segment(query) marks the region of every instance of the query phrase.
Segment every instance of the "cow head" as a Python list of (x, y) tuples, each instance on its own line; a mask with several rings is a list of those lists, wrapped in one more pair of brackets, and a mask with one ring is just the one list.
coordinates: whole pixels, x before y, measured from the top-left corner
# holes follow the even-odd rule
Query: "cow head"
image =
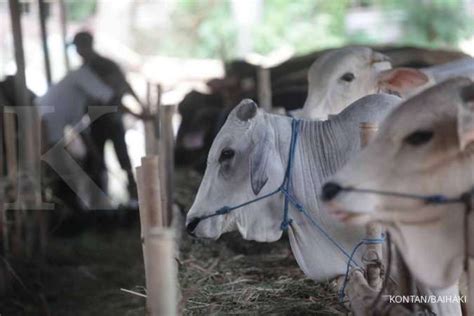
[(381, 92), (392, 92), (402, 96), (415, 89), (425, 85), (430, 80), (427, 76), (417, 69), (403, 68), (390, 69), (391, 65), (388, 57), (367, 47), (350, 47), (332, 51), (322, 56), (313, 63), (308, 72), (308, 96), (300, 116), (307, 118), (325, 118), (329, 115), (337, 114), (354, 101), (366, 95)]
[(342, 190), (349, 187), (422, 195), (442, 194), (449, 197), (458, 197), (474, 185), (474, 130), (474, 87), (468, 79), (455, 78), (433, 87), (405, 102), (392, 112), (383, 124), (374, 140), (360, 153), (337, 173), (333, 179), (323, 187), (323, 199), (331, 212), (343, 222), (355, 224), (364, 224), (370, 221), (384, 222), (392, 233), (407, 263), (414, 275), (429, 286), (444, 287), (456, 282), (462, 270), (464, 244), (463, 229), (464, 213), (462, 204), (454, 205), (429, 205), (420, 200), (385, 195)]
[(197, 236), (216, 239), (223, 233), (238, 230), (245, 239), (260, 241), (275, 241), (281, 237), (280, 223), (281, 219), (275, 212), (281, 212), (281, 198), (275, 197), (269, 198), (241, 208), (225, 215), (213, 217), (199, 222), (195, 219), (211, 214), (222, 206), (235, 206), (268, 193), (278, 188), (284, 176), (284, 167), (276, 148), (274, 132), (268, 121), (270, 118), (259, 110), (254, 102), (250, 100), (244, 100), (230, 113), (226, 122), (215, 139), (209, 153), (206, 170), (195, 200), (187, 216), (187, 229)]

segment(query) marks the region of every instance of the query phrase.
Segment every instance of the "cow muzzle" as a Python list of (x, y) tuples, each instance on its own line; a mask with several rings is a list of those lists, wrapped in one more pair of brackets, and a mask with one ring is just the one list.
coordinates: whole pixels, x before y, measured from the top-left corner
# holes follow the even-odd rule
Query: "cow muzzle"
[(342, 191), (342, 187), (338, 184), (334, 182), (327, 182), (323, 187), (321, 196), (323, 201), (327, 202), (333, 199)]
[(195, 234), (194, 232), (199, 223), (200, 223), (201, 219), (199, 218), (192, 218), (188, 224), (186, 225), (186, 229), (187, 233), (191, 235), (191, 236), (195, 236)]

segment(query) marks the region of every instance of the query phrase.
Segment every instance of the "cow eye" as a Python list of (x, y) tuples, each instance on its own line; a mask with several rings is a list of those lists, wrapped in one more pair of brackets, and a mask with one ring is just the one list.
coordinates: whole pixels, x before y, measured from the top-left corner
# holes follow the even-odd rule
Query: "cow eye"
[(221, 162), (232, 159), (234, 157), (235, 153), (235, 151), (231, 149), (227, 148), (224, 148), (221, 153), (219, 158), (219, 162)]
[(355, 75), (353, 73), (349, 72), (342, 75), (340, 79), (344, 81), (349, 82), (353, 81), (355, 79)]
[(425, 130), (418, 130), (406, 136), (403, 141), (408, 144), (414, 146), (419, 146), (424, 144), (430, 141), (434, 135), (433, 131)]

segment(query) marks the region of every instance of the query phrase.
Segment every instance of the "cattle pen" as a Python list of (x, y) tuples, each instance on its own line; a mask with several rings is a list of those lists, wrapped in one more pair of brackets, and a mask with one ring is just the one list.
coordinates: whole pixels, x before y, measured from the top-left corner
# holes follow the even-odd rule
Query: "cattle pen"
[(302, 1), (284, 0), (149, 0), (120, 0), (0, 0), (0, 315), (144, 315), (155, 316), (200, 315), (428, 315), (455, 316), (474, 314), (473, 220), (474, 102), (474, 0), (445, 1), (367, 0)]

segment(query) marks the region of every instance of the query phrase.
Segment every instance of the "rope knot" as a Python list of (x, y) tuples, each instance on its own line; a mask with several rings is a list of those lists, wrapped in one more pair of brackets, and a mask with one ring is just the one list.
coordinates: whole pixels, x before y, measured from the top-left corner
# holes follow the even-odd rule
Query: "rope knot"
[(289, 227), (293, 221), (292, 219), (288, 219), (283, 221), (282, 222), (280, 226), (281, 230), (285, 231), (288, 230)]

